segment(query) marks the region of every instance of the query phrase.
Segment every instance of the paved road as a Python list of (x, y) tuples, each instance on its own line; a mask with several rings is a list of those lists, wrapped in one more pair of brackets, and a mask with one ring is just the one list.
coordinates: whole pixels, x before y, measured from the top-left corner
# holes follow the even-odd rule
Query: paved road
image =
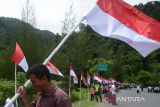
[(143, 89), (145, 90), (139, 94), (136, 93), (136, 89), (134, 88), (130, 90), (121, 90), (117, 95), (117, 105), (114, 105), (110, 104), (104, 99), (102, 103), (100, 102), (97, 103), (95, 107), (160, 107), (160, 93), (157, 94), (153, 93), (147, 93), (147, 89)]

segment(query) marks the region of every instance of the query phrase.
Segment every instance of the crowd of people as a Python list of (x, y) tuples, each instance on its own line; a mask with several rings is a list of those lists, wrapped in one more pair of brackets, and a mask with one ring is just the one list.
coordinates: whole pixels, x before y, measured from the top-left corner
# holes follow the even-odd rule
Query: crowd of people
[(112, 105), (116, 105), (116, 96), (117, 90), (116, 86), (117, 88), (116, 82), (112, 82), (114, 83), (108, 83), (104, 85), (103, 85), (100, 83), (95, 83), (90, 89), (90, 91), (91, 99), (89, 100), (93, 101), (95, 99), (98, 103), (99, 101), (102, 102), (102, 94), (106, 95), (105, 96), (105, 100), (109, 102), (107, 103), (111, 103)]
[[(29, 100), (25, 87), (21, 86), (18, 88), (17, 92), (19, 93), (25, 107), (53, 107), (51, 106), (60, 107), (72, 107), (71, 101), (67, 94), (66, 95), (67, 91), (66, 89), (61, 89), (57, 86), (55, 84), (51, 83), (51, 75), (49, 71), (46, 66), (41, 64), (38, 64), (33, 66), (28, 70), (27, 75), (30, 80), (31, 80), (32, 84), (35, 89), (37, 93), (36, 94), (35, 100), (31, 102)], [(120, 85), (116, 82), (111, 82), (104, 84), (95, 81), (93, 85), (90, 89), (90, 95), (91, 99), (89, 100), (93, 101), (102, 102), (102, 94), (106, 95), (105, 96), (105, 100), (112, 104), (112, 105), (116, 105), (116, 94), (118, 91), (119, 88), (120, 90), (121, 85)], [(159, 90), (159, 87), (150, 87), (149, 85), (148, 89), (148, 93), (154, 92), (157, 90)], [(143, 91), (143, 87), (141, 87), (138, 84), (136, 89), (138, 94), (140, 94), (140, 88), (142, 93)]]
[(157, 87), (148, 86), (147, 91), (148, 89), (148, 93), (160, 93), (160, 87), (157, 86)]

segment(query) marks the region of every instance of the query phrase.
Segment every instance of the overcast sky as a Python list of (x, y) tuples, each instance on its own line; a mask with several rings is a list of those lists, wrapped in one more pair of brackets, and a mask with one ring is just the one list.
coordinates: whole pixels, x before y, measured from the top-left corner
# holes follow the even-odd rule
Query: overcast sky
[[(64, 21), (66, 11), (69, 10), (69, 7), (72, 3), (75, 10), (77, 22), (78, 21), (81, 19), (82, 15), (83, 16), (92, 8), (97, 0), (30, 0), (33, 5), (34, 5), (36, 13), (37, 18), (37, 28), (43, 30), (48, 30), (55, 33), (61, 33), (62, 23), (63, 19)], [(23, 5), (25, 0), (0, 0), (0, 16), (11, 17), (21, 19), (21, 15), (22, 5)], [(138, 4), (141, 3), (145, 3), (148, 1), (155, 1), (153, 0), (124, 0), (127, 2), (132, 5)]]

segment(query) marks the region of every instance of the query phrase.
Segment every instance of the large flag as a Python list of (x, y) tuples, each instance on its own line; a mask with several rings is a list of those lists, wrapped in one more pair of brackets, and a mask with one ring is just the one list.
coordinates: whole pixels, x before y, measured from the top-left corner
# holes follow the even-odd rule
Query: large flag
[(29, 71), (28, 70), (28, 64), (24, 55), (22, 51), (22, 50), (17, 42), (16, 43), (16, 48), (14, 53), (11, 57), (11, 60), (16, 64), (22, 67), (25, 72)]
[(90, 85), (91, 78), (89, 72), (87, 72), (87, 84)]
[(90, 12), (84, 17), (87, 21), (87, 22), (91, 27), (94, 31), (106, 37), (115, 38), (121, 40), (125, 42), (135, 49), (144, 57), (145, 57), (153, 51), (159, 48), (160, 46), (160, 29), (159, 31), (160, 26), (160, 22), (157, 21), (151, 18), (140, 11), (134, 7), (121, 0), (98, 0), (96, 4)]
[(78, 79), (74, 71), (72, 66), (70, 64), (70, 76), (73, 77), (73, 82), (77, 84), (78, 84)]
[(50, 72), (50, 73), (55, 74), (61, 76), (63, 76), (64, 77), (60, 71), (50, 62), (48, 62), (47, 65), (46, 65)]
[(87, 82), (84, 76), (83, 72), (81, 72), (81, 79), (86, 86), (87, 86)]

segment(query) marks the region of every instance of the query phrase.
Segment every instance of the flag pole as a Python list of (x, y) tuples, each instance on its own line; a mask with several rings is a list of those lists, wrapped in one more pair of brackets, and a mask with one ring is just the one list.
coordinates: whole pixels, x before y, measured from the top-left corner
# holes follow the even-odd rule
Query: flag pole
[(65, 42), (70, 36), (79, 25), (84, 19), (83, 17), (76, 26), (68, 33), (60, 43), (49, 56), (44, 62), (43, 64), (46, 65), (48, 62), (53, 56), (62, 46)]
[[(16, 73), (17, 69), (17, 65), (15, 63), (15, 93), (16, 95), (17, 85), (17, 79), (16, 75), (18, 75)], [(17, 98), (16, 100), (16, 107), (18, 107)]]
[[(45, 66), (48, 62), (53, 56), (62, 46), (65, 42), (70, 36), (79, 25), (84, 19), (84, 16), (73, 29), (66, 35), (60, 43), (52, 52), (48, 57), (43, 63)], [(15, 101), (19, 96), (21, 94), (17, 93), (13, 96), (15, 97), (11, 97), (13, 98), (3, 107), (9, 107), (9, 105)], [(31, 83), (30, 79), (22, 86), (26, 87)]]
[(87, 72), (87, 82), (88, 94), (88, 100), (89, 102), (90, 90), (90, 79), (89, 72)]
[(80, 107), (80, 103), (81, 97), (81, 78), (80, 80), (80, 89), (79, 100), (79, 107)]
[(88, 83), (88, 100), (91, 100), (89, 99), (90, 93), (90, 88)]
[(69, 97), (70, 99), (70, 94), (71, 82), (71, 76), (69, 76)]
[(93, 76), (93, 87), (94, 85), (94, 74)]

